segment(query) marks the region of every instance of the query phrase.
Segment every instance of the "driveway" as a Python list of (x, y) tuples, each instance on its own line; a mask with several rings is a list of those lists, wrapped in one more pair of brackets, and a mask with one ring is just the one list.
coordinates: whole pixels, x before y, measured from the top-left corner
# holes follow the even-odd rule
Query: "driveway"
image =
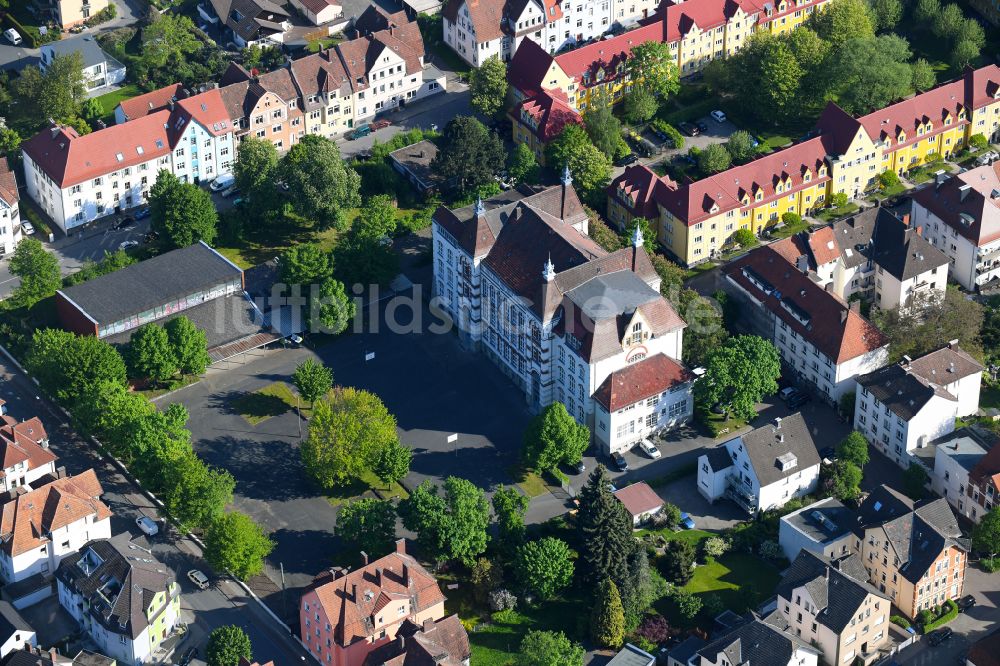
[[(695, 137), (684, 135), (684, 149), (678, 149), (670, 148), (659, 154), (648, 157), (641, 157), (638, 162), (651, 168), (656, 164), (665, 163), (669, 164), (677, 155), (686, 154), (693, 147), (703, 150), (712, 144), (723, 143), (728, 140), (729, 136), (740, 128), (733, 123), (727, 120), (721, 123), (707, 115), (692, 122), (702, 122), (707, 126), (707, 130)], [(625, 167), (614, 166), (612, 172), (612, 180), (625, 171)]]

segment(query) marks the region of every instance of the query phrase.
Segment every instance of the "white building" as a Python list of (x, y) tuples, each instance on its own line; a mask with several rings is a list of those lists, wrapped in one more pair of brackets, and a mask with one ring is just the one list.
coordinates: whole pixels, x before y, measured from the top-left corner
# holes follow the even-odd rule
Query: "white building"
[(88, 92), (99, 94), (101, 90), (120, 84), (124, 81), (126, 74), (126, 66), (103, 51), (92, 35), (78, 36), (47, 43), (41, 46), (39, 66), (44, 72), (56, 56), (64, 56), (76, 53), (81, 54), (83, 69), (84, 85)]
[(0, 256), (12, 253), (23, 236), (20, 216), (18, 188), (15, 175), (10, 169), (6, 160), (0, 160)]
[(857, 377), (883, 366), (888, 358), (888, 339), (856, 309), (825, 289), (770, 245), (755, 250), (725, 267), (726, 289), (744, 306), (743, 317), (752, 332), (773, 341), (787, 370), (797, 377), (799, 383), (810, 386), (833, 405), (844, 395), (855, 390)]
[(13, 650), (30, 650), (37, 646), (37, 636), (35, 631), (8, 601), (4, 600), (0, 602), (0, 659), (5, 659)]
[(770, 618), (754, 618), (712, 640), (704, 647), (698, 650), (692, 663), (698, 666), (743, 666), (761, 664), (769, 666), (817, 666), (820, 652), (810, 645), (807, 639), (794, 636), (777, 628)]
[(332, 22), (343, 15), (342, 6), (334, 0), (291, 0), (292, 6), (299, 10), (308, 20), (317, 26)]
[(774, 422), (729, 440), (699, 456), (697, 482), (699, 492), (711, 502), (727, 496), (751, 514), (782, 506), (790, 500), (807, 494), (816, 488), (821, 463), (815, 443), (801, 414), (797, 413), (783, 419), (776, 418)]
[(0, 419), (0, 459), (5, 467), (0, 471), (0, 492), (7, 492), (23, 486), (29, 486), (43, 477), (50, 475), (54, 478), (56, 473), (55, 462), (57, 458), (50, 448), (47, 434), (40, 420), (36, 417), (19, 422), (11, 416), (3, 415)]
[(972, 291), (978, 290), (1000, 278), (1000, 162), (991, 166), (983, 166), (949, 177), (940, 177), (933, 185), (914, 192), (912, 211), (914, 225), (922, 228), (925, 237), (949, 257), (951, 277), (966, 289)]
[(906, 358), (900, 363), (888, 366), (858, 378), (859, 389), (856, 396), (854, 427), (888, 457), (905, 469), (909, 466), (913, 451), (928, 445), (932, 440), (954, 431), (956, 418), (974, 414), (978, 409), (980, 386), (983, 367), (954, 343), (946, 347), (913, 360)]
[(781, 517), (779, 524), (779, 542), (786, 557), (792, 562), (802, 550), (833, 558), (844, 556), (851, 552), (851, 539), (855, 518), (854, 513), (836, 499), (831, 497), (814, 503)]
[(99, 498), (103, 491), (94, 471), (89, 470), (79, 475), (58, 479), (10, 499), (0, 509), (0, 576), (8, 584), (20, 581), (37, 574), (48, 576), (55, 571), (62, 559), (76, 553), (89, 539), (110, 537), (110, 510)]
[(145, 546), (131, 542), (131, 536), (126, 532), (111, 538), (106, 537), (90, 541), (77, 553), (63, 561), (56, 572), (60, 604), (80, 625), (97, 644), (101, 653), (115, 659), (121, 664), (138, 665), (152, 662), (154, 654), (164, 640), (172, 635), (180, 619), (180, 589), (172, 571), (158, 561)]
[[(976, 427), (964, 427), (935, 440), (928, 449), (933, 452), (933, 459), (921, 457), (921, 461), (930, 467), (930, 483), (933, 491), (946, 499), (956, 512), (977, 523), (988, 510), (979, 500), (979, 489), (975, 481), (970, 482), (970, 475), (978, 471), (977, 478), (991, 477), (1000, 470), (996, 470), (989, 474), (981, 474), (985, 467), (995, 468), (997, 455), (988, 456), (989, 451), (997, 444), (995, 435)], [(991, 504), (996, 497), (990, 497), (986, 501)]]
[[(486, 202), (455, 210), (439, 208), (433, 218), (434, 266), (434, 294), (441, 307), (455, 320), (462, 342), (485, 353), (524, 391), (528, 405), (537, 410), (558, 400), (579, 422), (587, 425), (605, 447), (634, 443), (635, 418), (629, 415), (612, 424), (606, 405), (603, 421), (595, 395), (611, 374), (634, 364), (646, 363), (648, 368), (672, 367), (674, 379), (658, 377), (654, 380), (656, 413), (645, 413), (639, 427), (648, 430), (686, 419), (691, 410), (686, 386), (671, 395), (668, 388), (689, 383), (688, 376), (675, 367), (680, 357), (684, 322), (659, 292), (660, 280), (642, 246), (641, 235), (628, 247), (609, 254), (587, 236), (587, 216), (566, 172), (561, 185), (539, 191), (513, 190)], [(617, 420), (618, 403), (608, 398), (615, 389), (614, 379), (601, 393)], [(688, 414), (671, 413), (671, 406), (683, 401)], [(630, 424), (618, 434), (626, 419)], [(655, 397), (650, 392), (643, 404)]]

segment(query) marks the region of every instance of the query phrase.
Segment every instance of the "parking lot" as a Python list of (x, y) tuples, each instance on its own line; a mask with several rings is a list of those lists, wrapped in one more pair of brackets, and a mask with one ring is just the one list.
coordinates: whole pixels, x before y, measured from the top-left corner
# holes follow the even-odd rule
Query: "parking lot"
[[(728, 120), (720, 122), (707, 115), (692, 122), (694, 126), (703, 125), (704, 130), (699, 129), (697, 136), (691, 136), (683, 132), (684, 136), (684, 145), (683, 149), (663, 147), (662, 152), (646, 157), (636, 154), (638, 158), (637, 162), (650, 167), (663, 162), (669, 163), (681, 155), (687, 155), (691, 148), (702, 150), (713, 144), (723, 143), (728, 140), (729, 136), (740, 128)], [(659, 145), (664, 142), (654, 137), (649, 130), (643, 132), (644, 137), (651, 140)], [(618, 164), (613, 167), (613, 178), (624, 171), (625, 166)]]

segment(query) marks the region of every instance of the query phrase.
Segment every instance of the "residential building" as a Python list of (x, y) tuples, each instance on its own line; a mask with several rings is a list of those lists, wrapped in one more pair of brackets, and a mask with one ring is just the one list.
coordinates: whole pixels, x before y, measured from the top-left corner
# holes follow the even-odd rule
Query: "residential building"
[(629, 513), (636, 528), (661, 510), (665, 501), (645, 482), (637, 482), (614, 491), (614, 495), (622, 504)]
[(12, 252), (23, 237), (23, 232), (21, 224), (19, 201), (20, 201), (16, 177), (10, 168), (7, 160), (3, 158), (0, 162), (0, 257)]
[(946, 599), (957, 599), (962, 595), (969, 547), (946, 500), (942, 498), (917, 503), (898, 492), (883, 485), (868, 495), (859, 509), (859, 519), (855, 531), (854, 552), (860, 555), (870, 582), (889, 597), (904, 615), (912, 619), (922, 610), (940, 606)]
[[(967, 69), (960, 79), (855, 119), (831, 102), (824, 111), (811, 138), (722, 172), (682, 186), (666, 180), (656, 188), (655, 206), (642, 211), (656, 231), (659, 244), (682, 264), (691, 265), (711, 258), (731, 241), (733, 232), (747, 228), (755, 233), (778, 224), (786, 212), (804, 215), (827, 204), (835, 193), (857, 198), (876, 185), (877, 174), (889, 170), (903, 173), (937, 154), (947, 156), (965, 146), (973, 133), (996, 139), (1000, 134), (1000, 69), (994, 64), (975, 70)], [(655, 177), (634, 168), (628, 174), (616, 178), (608, 189), (610, 219), (625, 227), (636, 213), (628, 193), (649, 189), (645, 182)], [(511, 84), (529, 96), (541, 88), (562, 87), (574, 104), (567, 77), (561, 77), (559, 67), (543, 68), (529, 62), (518, 71), (512, 70), (518, 62), (517, 54), (512, 63)]]
[(121, 124), (166, 109), (170, 109), (172, 104), (188, 96), (186, 91), (180, 83), (175, 83), (137, 96), (123, 100), (115, 107), (115, 124)]
[(18, 582), (39, 574), (46, 578), (53, 573), (64, 559), (71, 557), (90, 540), (110, 536), (110, 510), (100, 499), (103, 490), (93, 469), (75, 476), (56, 479), (23, 493), (17, 493), (0, 507), (0, 578), (7, 584)]
[(79, 651), (74, 658), (61, 655), (55, 647), (45, 650), (41, 648), (27, 645), (23, 648), (12, 650), (8, 658), (4, 660), (4, 666), (116, 666), (117, 661), (103, 655), (83, 650)]
[(697, 635), (691, 635), (673, 648), (669, 650), (667, 658), (667, 666), (700, 666), (700, 658), (696, 653), (706, 645), (706, 641)]
[(133, 543), (127, 531), (110, 538), (101, 538), (90, 541), (76, 553), (64, 559), (56, 571), (60, 604), (79, 624), (104, 654), (127, 664), (150, 663), (163, 641), (172, 636), (181, 618), (180, 589), (173, 572), (157, 559), (154, 554), (140, 543)]
[(783, 419), (777, 418), (772, 423), (731, 439), (699, 456), (697, 482), (699, 492), (712, 503), (723, 497), (731, 499), (747, 512), (754, 514), (783, 506), (790, 500), (807, 494), (814, 490), (818, 482), (821, 461), (808, 427), (799, 412)]
[(213, 9), (221, 22), (229, 31), (235, 44), (242, 48), (253, 45), (263, 46), (284, 44), (286, 33), (290, 26), (288, 11), (278, 3), (267, 0), (210, 0)]
[(20, 422), (8, 415), (1, 415), (0, 420), (0, 459), (2, 466), (0, 473), (0, 492), (7, 492), (23, 486), (30, 486), (43, 477), (56, 475), (55, 463), (57, 456), (50, 450), (48, 436), (40, 419), (36, 417)]
[(102, 90), (122, 83), (126, 75), (126, 66), (102, 50), (93, 36), (81, 35), (42, 44), (40, 52), (39, 67), (44, 73), (57, 55), (64, 57), (76, 53), (80, 54), (82, 62), (83, 85), (88, 93), (98, 94)]
[(987, 21), (994, 26), (1000, 25), (1000, 4), (995, 0), (971, 0), (969, 4), (975, 10)]
[(407, 179), (420, 194), (426, 194), (437, 190), (444, 180), (431, 168), (432, 164), (438, 153), (437, 145), (429, 140), (423, 140), (396, 150), (389, 154), (389, 159), (394, 169)]
[[(992, 477), (1000, 473), (1000, 448), (996, 447), (997, 437), (991, 433), (977, 426), (966, 426), (933, 441), (929, 447), (917, 450), (921, 462), (929, 468), (931, 487), (934, 492), (945, 498), (956, 512), (977, 524), (992, 506), (998, 491)], [(922, 455), (925, 450), (933, 454), (933, 459)], [(999, 448), (995, 453), (991, 453), (994, 448)]]
[(891, 613), (891, 599), (867, 583), (867, 574), (857, 555), (850, 554), (842, 558), (831, 558), (803, 550), (783, 573), (776, 590), (778, 615), (787, 624), (784, 631), (808, 642), (819, 650), (824, 663), (833, 665), (870, 664), (877, 660), (889, 643), (889, 617)]
[(837, 404), (842, 396), (855, 390), (857, 376), (882, 368), (888, 357), (888, 340), (875, 326), (861, 315), (859, 304), (849, 305), (791, 264), (772, 245), (756, 249), (724, 267), (725, 290), (742, 305), (744, 324), (750, 331), (774, 342), (788, 372), (800, 383), (811, 387), (830, 404)]
[(977, 413), (983, 367), (954, 342), (945, 347), (913, 360), (906, 357), (898, 364), (890, 365), (858, 377), (858, 389), (855, 402), (854, 427), (889, 458), (904, 468), (908, 467), (914, 450), (926, 446), (933, 440), (954, 431), (955, 419)]
[(628, 642), (616, 655), (610, 659), (607, 666), (653, 666), (656, 662), (656, 657)]
[(394, 639), (369, 652), (364, 662), (364, 666), (399, 666), (405, 664), (423, 663), (444, 666), (470, 666), (471, 651), (467, 633), (459, 617), (453, 614), (435, 621), (427, 617), (420, 626), (408, 618), (401, 624)]
[(922, 228), (924, 236), (950, 259), (950, 276), (968, 291), (977, 291), (987, 286), (995, 286), (1000, 278), (1000, 163), (989, 166), (982, 166), (951, 176), (939, 176), (932, 186), (919, 189), (913, 193), (912, 213), (914, 224)]
[(545, 147), (552, 140), (561, 134), (565, 127), (570, 124), (583, 125), (582, 117), (568, 103), (565, 95), (561, 90), (543, 91), (518, 103), (509, 113), (513, 125), (514, 143), (527, 145), (533, 152), (538, 163), (545, 165)]
[(342, 5), (336, 0), (291, 0), (292, 6), (299, 10), (311, 23), (317, 26), (332, 22), (336, 19), (343, 16)]
[(0, 659), (6, 659), (9, 654), (16, 650), (29, 650), (37, 646), (37, 638), (35, 630), (30, 625), (8, 601), (0, 601)]
[[(364, 565), (353, 571), (334, 570), (317, 578), (313, 586), (303, 594), (300, 604), (300, 630), (303, 644), (320, 663), (336, 666), (362, 666), (371, 652), (384, 648), (397, 639), (401, 631), (405, 645), (408, 623), (423, 628), (426, 621), (437, 623), (445, 618), (444, 604), (445, 598), (434, 577), (406, 552), (405, 539), (397, 541), (395, 552), (370, 563), (363, 553)], [(463, 659), (463, 655), (452, 654), (455, 659)]]
[(804, 640), (785, 633), (767, 618), (761, 619), (754, 618), (713, 639), (696, 653), (699, 659), (693, 662), (699, 666), (751, 666), (757, 664), (767, 664), (771, 666), (818, 666), (819, 651)]
[(965, 666), (1000, 666), (1000, 629), (997, 629), (973, 643), (966, 656)]
[(111, 4), (111, 0), (55, 0), (42, 6), (42, 12), (48, 16), (65, 31), (69, 28), (82, 25), (86, 20), (95, 16)]
[(835, 498), (829, 497), (782, 516), (779, 522), (779, 543), (788, 561), (794, 561), (800, 552), (804, 551), (831, 558), (838, 558), (851, 553), (852, 530), (855, 522), (855, 514)]
[[(442, 307), (456, 323), (462, 343), (482, 351), (521, 388), (530, 407), (537, 411), (558, 400), (578, 422), (588, 425), (605, 453), (626, 449), (646, 434), (686, 420), (690, 414), (689, 377), (679, 365), (684, 322), (659, 292), (660, 280), (643, 247), (640, 233), (630, 246), (609, 254), (587, 235), (587, 217), (567, 170), (560, 185), (542, 189), (521, 188), (455, 211), (440, 207), (432, 219), (434, 250), (434, 293)], [(615, 372), (634, 365), (652, 369), (631, 371), (602, 386)], [(642, 416), (637, 416), (638, 402), (623, 403), (642, 400)], [(630, 384), (627, 392), (619, 393), (623, 381)], [(642, 388), (636, 389), (632, 381), (641, 377)]]

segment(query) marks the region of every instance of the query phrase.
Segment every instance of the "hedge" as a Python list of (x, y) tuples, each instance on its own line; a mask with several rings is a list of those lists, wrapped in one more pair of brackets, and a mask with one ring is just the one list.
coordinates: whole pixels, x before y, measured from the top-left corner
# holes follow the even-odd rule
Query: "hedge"
[(22, 25), (12, 14), (8, 13), (3, 16), (3, 25), (7, 28), (13, 28), (20, 34), (26, 47), (31, 48), (38, 48), (38, 40), (36, 37), (37, 28), (32, 31)]
[(942, 605), (943, 613), (936, 619), (928, 623), (923, 626), (923, 633), (926, 634), (952, 621), (958, 616), (959, 612), (957, 604), (954, 600), (949, 599)]
[(904, 617), (899, 615), (891, 615), (889, 621), (901, 627), (905, 630), (910, 628), (911, 626), (910, 622)]

